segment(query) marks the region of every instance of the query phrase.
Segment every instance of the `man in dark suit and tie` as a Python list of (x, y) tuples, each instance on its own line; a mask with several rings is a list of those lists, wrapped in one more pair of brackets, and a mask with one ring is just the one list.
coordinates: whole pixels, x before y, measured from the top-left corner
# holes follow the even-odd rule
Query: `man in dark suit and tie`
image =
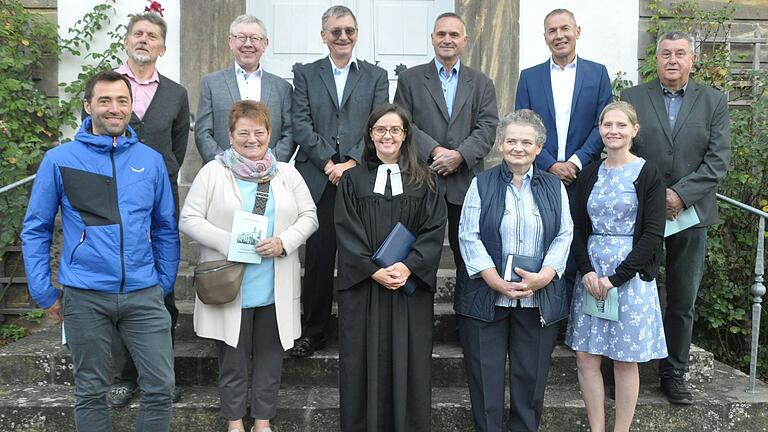
[(566, 186), (570, 186), (582, 168), (598, 158), (603, 147), (598, 130), (598, 119), (602, 109), (612, 100), (611, 83), (605, 66), (576, 56), (576, 42), (580, 35), (580, 29), (572, 12), (566, 9), (554, 9), (544, 19), (545, 41), (551, 52), (551, 58), (545, 62), (522, 71), (519, 80), (516, 94), (515, 109), (532, 109), (542, 117), (547, 131), (547, 137), (543, 150), (534, 161), (537, 167), (557, 175)]
[(353, 50), (358, 38), (357, 20), (351, 10), (344, 6), (332, 6), (323, 14), (321, 36), (329, 51), (329, 56), (309, 64), (296, 66), (294, 70), (294, 86), (292, 114), (294, 140), (299, 147), (295, 160), (295, 166), (302, 175), (316, 203), (319, 228), (308, 240), (306, 246), (305, 271), (302, 293), (303, 312), (302, 317), (302, 335), (289, 352), (294, 357), (307, 357), (325, 344), (333, 297), (333, 278), (336, 250), (336, 241), (333, 215), (337, 185), (343, 172), (361, 162), (364, 137), (368, 116), (375, 107), (388, 101), (388, 78), (385, 70), (355, 58)]
[(431, 162), (431, 167), (445, 179), (448, 214), (448, 236), (457, 269), (461, 266), (462, 262), (458, 241), (458, 227), (463, 201), (474, 174), (483, 170), (483, 160), (493, 146), (498, 118), (495, 88), (492, 81), (482, 73), (461, 63), (460, 55), (468, 40), (463, 19), (455, 13), (448, 12), (440, 15), (436, 20), (431, 38), (435, 53), (434, 61), (407, 69), (399, 75), (394, 101), (410, 112), (415, 126), (414, 137), (421, 158)]
[(240, 100), (253, 100), (265, 103), (269, 109), (272, 132), (269, 145), (278, 160), (286, 162), (292, 157), (295, 147), (293, 140), (290, 114), (292, 93), (291, 85), (285, 80), (264, 70), (261, 66), (260, 59), (269, 44), (266, 28), (261, 20), (251, 15), (240, 15), (232, 22), (229, 29), (228, 44), (235, 60), (233, 66), (204, 76), (201, 81), (195, 133), (196, 145), (204, 163), (213, 160), (216, 154), (230, 147), (228, 116), (231, 105)]
[[(155, 63), (165, 52), (167, 25), (164, 19), (155, 12), (133, 15), (127, 26), (124, 47), (128, 56), (126, 62), (116, 70), (130, 81), (133, 101), (130, 125), (135, 131), (140, 141), (162, 154), (169, 176), (174, 204), (174, 212), (178, 221), (179, 201), (177, 178), (186, 153), (190, 124), (188, 98), (186, 89), (158, 72)], [(137, 382), (138, 374), (133, 362), (118, 333), (113, 338), (113, 384), (108, 395), (110, 406), (126, 406), (138, 389)], [(178, 313), (172, 291), (165, 299), (165, 305), (171, 317), (171, 335), (173, 339)], [(180, 395), (175, 389), (172, 400), (177, 401)]]
[(624, 90), (620, 98), (634, 105), (641, 128), (633, 143), (635, 153), (658, 166), (666, 181), (666, 217), (672, 220), (683, 211), (693, 211), (698, 215), (699, 223), (665, 239), (666, 257), (666, 306), (664, 320), (668, 357), (659, 362), (661, 388), (671, 403), (688, 405), (694, 402), (683, 377), (687, 368), (692, 332), (695, 301), (704, 269), (708, 226), (717, 223), (719, 219), (716, 197), (717, 183), (725, 176), (730, 159), (730, 127), (727, 98), (723, 93), (689, 78), (695, 58), (693, 37), (681, 32), (670, 32), (661, 36), (657, 44), (656, 58), (658, 79)]

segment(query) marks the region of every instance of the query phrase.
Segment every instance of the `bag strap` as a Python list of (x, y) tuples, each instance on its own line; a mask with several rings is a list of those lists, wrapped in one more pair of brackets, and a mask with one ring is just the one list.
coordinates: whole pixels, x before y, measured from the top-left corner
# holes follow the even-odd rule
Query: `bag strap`
[(269, 197), (269, 188), (270, 182), (266, 182), (264, 183), (258, 183), (258, 189), (257, 189), (255, 201), (252, 213), (260, 215), (264, 215)]

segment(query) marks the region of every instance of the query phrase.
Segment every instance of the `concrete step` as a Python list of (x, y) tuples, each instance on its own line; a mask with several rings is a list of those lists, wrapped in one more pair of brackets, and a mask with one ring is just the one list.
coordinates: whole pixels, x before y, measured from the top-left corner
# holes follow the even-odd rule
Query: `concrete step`
[[(768, 386), (759, 382), (757, 392), (753, 394), (744, 393), (747, 376), (717, 362), (715, 379), (710, 383), (693, 387), (695, 404), (686, 408), (670, 405), (656, 387), (642, 387), (632, 430), (649, 432), (664, 431), (694, 432), (709, 431), (768, 431)], [(32, 431), (47, 432), (74, 432), (73, 411), (74, 396), (72, 386), (27, 384), (23, 385), (0, 385), (0, 430), (10, 432)], [(291, 387), (280, 389), (278, 413), (272, 423), (282, 432), (290, 432), (340, 429), (338, 415), (338, 389), (331, 387)], [(174, 405), (171, 431), (207, 432), (224, 429), (225, 421), (219, 412), (218, 396), (215, 387), (182, 387), (182, 401)], [(548, 432), (589, 431), (586, 414), (577, 384), (551, 384), (547, 386), (541, 431)], [(432, 430), (438, 432), (464, 431), (473, 430), (468, 390), (464, 387), (433, 388), (432, 409)], [(133, 431), (138, 405), (135, 401), (129, 407), (111, 410), (114, 432)], [(607, 425), (613, 424), (614, 402), (607, 401)]]
[[(29, 336), (23, 340), (0, 349), (0, 382), (4, 384), (26, 385), (35, 384), (58, 384), (69, 385), (73, 383), (70, 351), (60, 344), (60, 328), (54, 327)], [(175, 368), (178, 385), (214, 385), (218, 375), (218, 369), (215, 346), (212, 340), (198, 338), (177, 340), (175, 348)], [(336, 344), (332, 344), (307, 359), (298, 359), (286, 356), (283, 370), (282, 387), (303, 386), (333, 387), (338, 385), (338, 350)], [(434, 387), (462, 387), (466, 382), (464, 370), (462, 349), (455, 343), (434, 343), (432, 358), (432, 381)], [(567, 346), (559, 345), (554, 349), (549, 379), (550, 384), (577, 384), (575, 355)], [(688, 378), (690, 383), (703, 384), (712, 381), (714, 360), (712, 354), (694, 346), (691, 350)], [(656, 362), (640, 364), (641, 385), (654, 387), (658, 385)]]
[[(445, 342), (457, 342), (457, 325), (452, 303), (436, 302), (434, 307), (433, 324), (433, 339), (436, 343)], [(180, 313), (176, 330), (177, 339), (190, 339), (196, 337), (194, 333), (192, 316), (194, 307), (194, 301), (183, 300), (176, 303)], [(332, 308), (332, 314), (329, 325), (329, 337), (331, 341), (337, 340), (338, 319), (337, 318), (337, 306), (335, 301)]]
[[(195, 291), (193, 282), (194, 270), (194, 265), (184, 261), (179, 268), (178, 274), (175, 285), (175, 298), (178, 300), (194, 300), (195, 296)], [(437, 278), (435, 300), (437, 302), (452, 302), (455, 285), (455, 276), (456, 270), (449, 268), (439, 268), (437, 274)]]

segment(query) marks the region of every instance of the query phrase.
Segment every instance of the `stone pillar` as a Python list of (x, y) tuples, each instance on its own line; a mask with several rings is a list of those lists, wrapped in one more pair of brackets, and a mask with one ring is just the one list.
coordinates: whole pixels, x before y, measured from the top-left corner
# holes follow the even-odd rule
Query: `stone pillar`
[[(455, 10), (466, 22), (469, 41), (462, 56), (462, 62), (485, 73), (495, 84), (499, 111), (499, 115), (503, 116), (514, 108), (514, 97), (519, 74), (518, 54), (519, 44), (519, 0), (455, 0)], [(486, 158), (486, 168), (496, 164), (501, 160), (495, 148)]]
[[(245, 12), (245, 0), (220, 0), (216, 1), (196, 0), (181, 0), (181, 15), (180, 19), (181, 47), (180, 60), (181, 68), (180, 75), (181, 83), (188, 91), (190, 107), (190, 112), (196, 113), (199, 96), (199, 86), (202, 76), (227, 67), (233, 60), (227, 44), (227, 37), (231, 20)], [(203, 163), (195, 147), (193, 134), (191, 132), (186, 157), (181, 171), (180, 190), (182, 202), (188, 188)]]
[[(198, 0), (180, 0), (180, 47), (180, 84), (188, 90), (190, 112), (196, 114), (200, 91), (200, 80), (204, 75), (224, 68), (232, 64), (232, 56), (227, 44), (230, 24), (235, 17), (245, 13), (245, 0), (220, 0), (216, 1)], [(196, 148), (193, 133), (190, 132), (185, 160), (182, 166), (179, 181), (180, 201), (183, 203), (190, 186), (202, 164), (202, 160)], [(181, 260), (196, 264), (199, 251), (196, 243), (190, 242), (186, 235), (181, 236)]]

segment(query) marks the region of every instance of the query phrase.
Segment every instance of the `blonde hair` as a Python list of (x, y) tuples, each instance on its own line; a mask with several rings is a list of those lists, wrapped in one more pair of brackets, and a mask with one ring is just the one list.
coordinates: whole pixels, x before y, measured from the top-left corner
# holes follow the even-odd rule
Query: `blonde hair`
[(612, 111), (619, 111), (624, 113), (628, 118), (632, 126), (638, 125), (637, 114), (635, 109), (630, 103), (622, 101), (616, 101), (618, 102), (613, 102), (605, 106), (601, 113), (599, 117), (599, 123), (602, 123), (605, 116), (607, 112)]

